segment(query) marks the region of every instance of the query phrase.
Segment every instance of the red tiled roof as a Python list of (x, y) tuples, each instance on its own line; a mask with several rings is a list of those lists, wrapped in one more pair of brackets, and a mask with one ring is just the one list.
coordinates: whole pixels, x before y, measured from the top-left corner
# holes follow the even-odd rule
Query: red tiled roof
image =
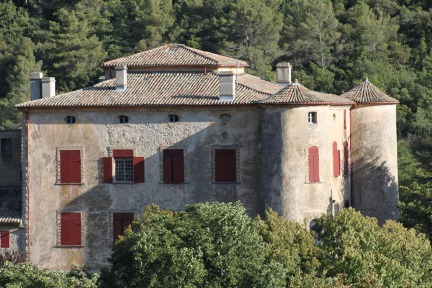
[(28, 107), (61, 107), (84, 106), (156, 106), (179, 105), (230, 105), (249, 104), (256, 103), (267, 98), (273, 93), (282, 88), (278, 85), (267, 81), (262, 80), (257, 77), (245, 74), (237, 77), (236, 93), (235, 100), (230, 102), (225, 102), (219, 101), (219, 75), (212, 73), (180, 72), (139, 72), (135, 73), (128, 73), (127, 89), (124, 91), (115, 91), (115, 79), (111, 79), (97, 84), (93, 86), (56, 96), (48, 98), (25, 102), (15, 106), (19, 108)]
[(149, 50), (125, 57), (108, 61), (103, 64), (103, 67), (114, 67), (120, 65), (125, 65), (128, 67), (142, 67), (163, 66), (167, 67), (172, 66), (199, 66), (206, 67), (204, 66), (231, 67), (245, 67), (249, 66), (246, 62), (232, 58), (204, 51), (188, 47), (181, 44), (171, 44)]
[(366, 79), (361, 84), (349, 91), (341, 95), (341, 97), (354, 101), (358, 103), (393, 103), (397, 104), (399, 101), (387, 95), (381, 91), (379, 89)]
[(322, 104), (348, 104), (346, 105), (355, 104), (349, 100), (333, 94), (322, 93), (310, 90), (304, 86), (298, 83), (291, 83), (274, 95), (263, 101), (263, 103), (292, 104), (298, 104), (296, 105), (305, 104), (313, 104), (317, 105)]

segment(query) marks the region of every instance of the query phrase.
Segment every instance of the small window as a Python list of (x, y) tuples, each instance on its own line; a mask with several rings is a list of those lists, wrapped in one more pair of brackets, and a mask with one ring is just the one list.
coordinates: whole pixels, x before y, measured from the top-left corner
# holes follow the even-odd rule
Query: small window
[(175, 114), (171, 114), (167, 117), (169, 117), (169, 122), (174, 123), (179, 121), (179, 116)]
[(215, 149), (215, 182), (236, 182), (236, 154), (236, 149)]
[(59, 150), (60, 162), (60, 178), (58, 183), (68, 184), (69, 183), (81, 183), (81, 150)]
[(126, 229), (134, 220), (134, 213), (130, 212), (117, 212), (113, 213), (113, 241), (115, 242), (119, 236), (123, 234)]
[(10, 242), (9, 231), (0, 231), (0, 248), (9, 248), (10, 246)]
[(60, 213), (60, 245), (69, 246), (78, 246), (82, 244), (81, 239), (81, 213)]
[(3, 157), (12, 156), (12, 139), (10, 138), (2, 138), (1, 141), (0, 146), (1, 144), (1, 156)]
[(76, 123), (76, 117), (74, 116), (66, 116), (64, 119), (67, 124), (72, 124)]
[(184, 183), (184, 153), (183, 149), (164, 149), (163, 152), (163, 183)]
[(308, 155), (309, 175), (309, 182), (311, 183), (315, 182), (319, 182), (319, 151), (318, 147), (314, 146), (308, 148)]
[(144, 182), (144, 157), (135, 157), (132, 149), (113, 149), (113, 157), (104, 157), (102, 161), (103, 183), (140, 183)]
[(124, 124), (129, 122), (129, 120), (128, 116), (124, 115), (120, 115), (119, 117), (118, 115), (118, 122)]
[(316, 124), (317, 122), (317, 112), (308, 112), (308, 123)]

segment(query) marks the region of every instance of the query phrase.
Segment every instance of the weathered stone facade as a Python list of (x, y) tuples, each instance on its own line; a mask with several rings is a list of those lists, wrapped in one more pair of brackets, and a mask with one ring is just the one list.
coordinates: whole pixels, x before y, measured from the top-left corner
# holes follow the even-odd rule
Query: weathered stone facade
[[(384, 132), (386, 125), (395, 125), (394, 112), (395, 102), (376, 104), (376, 109), (362, 110), (358, 103), (346, 97), (314, 92), (288, 79), (284, 85), (278, 85), (244, 73), (245, 62), (178, 45), (171, 45), (105, 63), (106, 75), (113, 76), (113, 66), (123, 74), (117, 79), (109, 79), (94, 86), (62, 95), (43, 98), (18, 105), (24, 116), (23, 134), (24, 226), (27, 230), (25, 241), (30, 261), (49, 268), (69, 269), (71, 264), (81, 266), (86, 264), (94, 271), (107, 264), (113, 241), (113, 214), (119, 212), (130, 212), (137, 216), (149, 205), (156, 204), (164, 209), (181, 210), (188, 204), (211, 201), (242, 201), (250, 215), (264, 215), (266, 209), (271, 208), (288, 219), (302, 223), (326, 213), (334, 213), (352, 203), (368, 214), (384, 219), (397, 217), (397, 209), (392, 201), (397, 200), (396, 137), (395, 130), (389, 129)], [(140, 183), (106, 182), (107, 159), (116, 151), (133, 151), (133, 156), (145, 158)], [(354, 161), (373, 154), (379, 163), (384, 162), (395, 186), (386, 190), (380, 173), (376, 181), (369, 182), (359, 176), (353, 179), (359, 166)], [(235, 150), (235, 181), (217, 182), (215, 176), (215, 150), (224, 149)], [(179, 183), (166, 183), (165, 179), (164, 149), (181, 149), (183, 157), (184, 179)], [(62, 183), (61, 152), (70, 149), (79, 154), (79, 181), (75, 183)], [(68, 245), (62, 244), (62, 216), (66, 212), (80, 215), (80, 244)], [(382, 195), (383, 205), (369, 209), (376, 187), (385, 189)], [(41, 73), (33, 73), (33, 88), (37, 90), (42, 77)], [(384, 154), (372, 153), (375, 147), (387, 147)], [(358, 193), (352, 195), (352, 191), (360, 191), (362, 200), (357, 200)], [(219, 80), (224, 75), (230, 81)], [(38, 91), (37, 95), (51, 94)]]

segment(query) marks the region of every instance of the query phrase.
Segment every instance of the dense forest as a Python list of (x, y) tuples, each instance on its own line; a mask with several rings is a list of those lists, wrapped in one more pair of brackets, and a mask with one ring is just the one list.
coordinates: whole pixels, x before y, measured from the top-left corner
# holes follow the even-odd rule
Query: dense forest
[(432, 164), (432, 39), (432, 2), (426, 0), (197, 0), (24, 0), (3, 0), (0, 4), (0, 129), (20, 127), (20, 115), (13, 105), (29, 99), (29, 72), (41, 71), (56, 79), (58, 94), (96, 83), (102, 72), (99, 65), (105, 61), (168, 43), (182, 43), (192, 47), (231, 56), (247, 61), (250, 65), (248, 72), (269, 80), (274, 78), (274, 66), (280, 61), (289, 61), (293, 66), (293, 76), (310, 89), (337, 94), (341, 94), (358, 84), (366, 77), (383, 91), (399, 100), (397, 124), (399, 140), (399, 175), (402, 222), (408, 227), (414, 227), (432, 237)]

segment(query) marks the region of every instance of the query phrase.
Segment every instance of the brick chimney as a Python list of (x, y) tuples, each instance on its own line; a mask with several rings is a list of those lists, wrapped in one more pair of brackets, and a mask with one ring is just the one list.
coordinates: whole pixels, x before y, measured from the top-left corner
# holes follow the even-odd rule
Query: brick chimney
[(219, 100), (222, 101), (234, 101), (235, 97), (235, 77), (234, 73), (230, 72), (220, 72), (219, 75)]
[(281, 85), (286, 85), (291, 83), (292, 82), (291, 77), (291, 69), (292, 67), (290, 63), (286, 62), (281, 62), (276, 65), (276, 82)]
[(127, 66), (125, 65), (115, 66), (116, 82), (116, 91), (125, 91), (127, 88)]

